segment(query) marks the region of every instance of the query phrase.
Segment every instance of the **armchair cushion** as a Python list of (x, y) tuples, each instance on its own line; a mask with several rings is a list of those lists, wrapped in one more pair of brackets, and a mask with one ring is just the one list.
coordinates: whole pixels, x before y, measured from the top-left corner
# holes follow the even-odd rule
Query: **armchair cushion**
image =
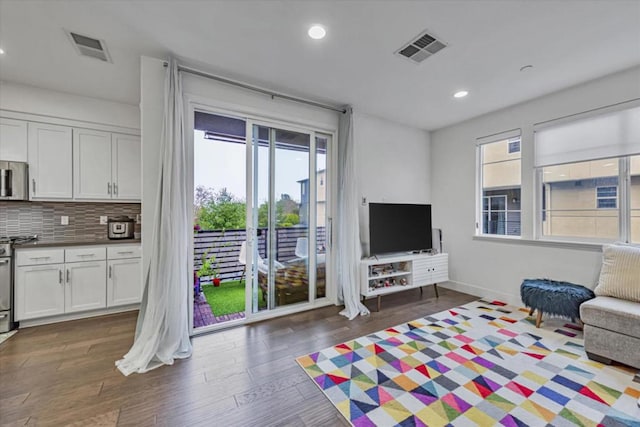
[(580, 307), (581, 319), (585, 324), (611, 331), (616, 331), (631, 336), (640, 338), (640, 306), (636, 303), (626, 300), (609, 297), (597, 297), (597, 298), (583, 303)]
[(629, 245), (612, 244), (603, 246), (603, 258), (601, 271), (598, 284), (594, 291), (597, 296), (607, 296), (630, 301), (640, 302), (640, 247)]

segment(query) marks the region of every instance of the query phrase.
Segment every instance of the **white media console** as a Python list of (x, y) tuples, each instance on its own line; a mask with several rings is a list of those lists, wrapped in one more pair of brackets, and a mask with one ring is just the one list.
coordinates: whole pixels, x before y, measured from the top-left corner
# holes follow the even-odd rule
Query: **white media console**
[(406, 254), (361, 260), (361, 294), (363, 302), (367, 297), (378, 296), (378, 312), (381, 308), (381, 295), (412, 289), (419, 288), (422, 294), (422, 286), (433, 285), (437, 298), (438, 296), (437, 283), (449, 280), (448, 271), (448, 254), (443, 253), (434, 255), (428, 254)]

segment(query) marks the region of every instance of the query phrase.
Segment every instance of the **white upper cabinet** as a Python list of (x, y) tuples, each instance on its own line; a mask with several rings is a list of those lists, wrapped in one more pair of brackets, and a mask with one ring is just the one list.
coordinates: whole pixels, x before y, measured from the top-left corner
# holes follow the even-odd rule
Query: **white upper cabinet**
[(141, 200), (141, 149), (140, 138), (135, 136), (83, 129), (74, 129), (73, 145), (74, 149), (74, 199), (104, 200)]
[(113, 191), (113, 183), (111, 177), (111, 162), (112, 154), (111, 133), (84, 129), (73, 129), (74, 196), (75, 199), (111, 199)]
[(49, 200), (108, 201), (117, 200), (137, 202), (141, 200), (141, 138), (137, 136), (104, 131), (41, 123), (5, 118), (0, 118), (0, 161), (24, 161), (29, 163), (29, 192), (31, 200)]
[(135, 136), (114, 133), (112, 136), (112, 168), (113, 190), (113, 198), (123, 200), (141, 200), (141, 147), (140, 138)]
[(31, 199), (71, 199), (73, 195), (72, 131), (70, 127), (29, 122), (28, 127), (28, 155), (30, 182), (30, 191)]
[(28, 145), (27, 138), (27, 122), (19, 120), (4, 118), (0, 118), (0, 161), (5, 161), (28, 162), (27, 149)]

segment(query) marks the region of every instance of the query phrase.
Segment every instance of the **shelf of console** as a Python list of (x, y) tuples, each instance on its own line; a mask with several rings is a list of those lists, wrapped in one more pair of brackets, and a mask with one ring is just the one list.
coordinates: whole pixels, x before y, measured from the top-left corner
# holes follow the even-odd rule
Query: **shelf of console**
[(384, 274), (378, 275), (374, 275), (369, 277), (369, 280), (378, 280), (382, 279), (389, 278), (404, 276), (410, 275), (413, 273), (410, 271), (395, 271), (395, 272)]
[[(435, 294), (438, 298), (437, 284), (448, 280), (448, 254), (402, 254), (383, 258), (365, 259), (361, 261), (361, 294), (363, 302), (370, 297), (378, 297), (378, 310), (380, 310), (382, 296), (411, 289), (420, 288), (422, 295), (422, 286), (434, 285)], [(406, 282), (405, 284), (395, 282), (397, 277)]]

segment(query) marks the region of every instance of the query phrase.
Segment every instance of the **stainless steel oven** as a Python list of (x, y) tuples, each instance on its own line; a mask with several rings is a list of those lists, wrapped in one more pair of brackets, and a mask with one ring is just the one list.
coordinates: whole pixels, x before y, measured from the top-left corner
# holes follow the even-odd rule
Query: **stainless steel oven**
[(7, 240), (2, 240), (0, 243), (0, 333), (6, 332), (14, 328), (12, 304), (13, 297), (12, 250), (11, 243)]
[(12, 245), (37, 240), (37, 235), (32, 236), (0, 237), (0, 333), (8, 332), (17, 326), (14, 322), (14, 315), (15, 311), (14, 300), (14, 279), (13, 275), (14, 267), (14, 249)]

